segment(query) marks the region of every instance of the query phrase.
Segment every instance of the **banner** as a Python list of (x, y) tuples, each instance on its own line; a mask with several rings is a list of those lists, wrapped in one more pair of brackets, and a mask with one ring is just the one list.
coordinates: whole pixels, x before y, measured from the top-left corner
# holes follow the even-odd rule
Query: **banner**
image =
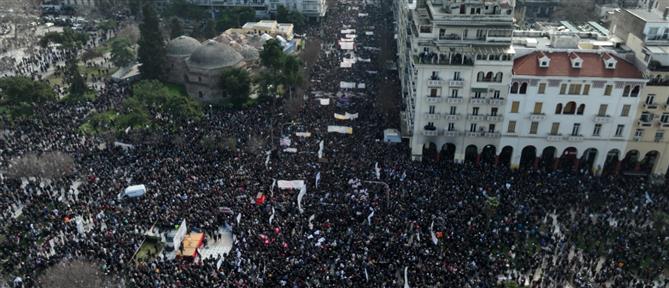
[(178, 251), (185, 236), (187, 231), (187, 227), (186, 220), (184, 219), (179, 226), (173, 238), (173, 245), (175, 249), (175, 251)]
[(282, 151), (284, 152), (289, 153), (296, 153), (298, 152), (297, 148), (286, 148)]
[(330, 103), (330, 99), (328, 98), (320, 98), (318, 99), (320, 104), (320, 105), (324, 106), (328, 106)]
[(352, 127), (342, 126), (336, 126), (332, 125), (327, 127), (327, 132), (333, 133), (348, 134), (352, 134), (353, 132)]
[(277, 183), (279, 189), (300, 189), (305, 186), (304, 180), (278, 180)]
[(284, 137), (280, 139), (280, 146), (285, 147), (286, 147), (291, 145), (291, 141), (290, 138), (286, 137)]
[(340, 81), (340, 88), (345, 89), (352, 89), (356, 87), (356, 83), (354, 82), (350, 82)]
[(353, 114), (346, 112), (342, 115), (343, 114), (334, 113), (334, 115), (335, 119), (340, 120), (353, 120), (358, 118), (359, 117), (358, 113)]
[(311, 137), (312, 134), (309, 132), (297, 132), (294, 134), (298, 137), (308, 138)]

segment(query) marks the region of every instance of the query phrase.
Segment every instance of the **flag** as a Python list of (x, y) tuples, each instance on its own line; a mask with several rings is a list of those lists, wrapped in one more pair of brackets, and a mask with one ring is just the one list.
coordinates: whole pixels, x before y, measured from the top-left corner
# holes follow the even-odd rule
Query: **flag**
[(291, 141), (290, 138), (286, 137), (284, 137), (280, 139), (280, 146), (285, 147), (286, 147), (291, 145)]
[(236, 218), (237, 223), (239, 224), (241, 219), (241, 215), (242, 216), (240, 212)]
[(313, 230), (313, 224), (312, 222), (315, 218), (315, 214), (311, 216), (310, 216), (308, 220), (308, 225), (310, 230)]
[(430, 232), (433, 244), (436, 245), (438, 244), (438, 240), (433, 230), (434, 222), (432, 222), (430, 226)]
[(272, 222), (275, 216), (275, 209), (276, 208), (272, 207), (272, 213), (269, 219), (269, 225), (272, 225)]
[(322, 139), (319, 144), (319, 148), (318, 155), (319, 159), (322, 158), (323, 158), (324, 142)]
[(369, 208), (373, 211), (368, 215), (367, 220), (368, 224), (371, 225), (371, 219), (374, 215), (375, 211), (373, 210), (375, 209)]
[(405, 267), (404, 272), (404, 288), (410, 288), (408, 281), (408, 267)]
[(260, 206), (264, 204), (266, 200), (266, 195), (265, 197), (264, 193), (259, 193), (259, 194), (256, 199), (255, 204), (256, 202), (256, 205)]
[(364, 268), (364, 272), (366, 280), (367, 281), (369, 281), (368, 273), (366, 267)]
[(318, 188), (321, 177), (321, 175), (320, 171), (316, 174), (315, 187)]
[(276, 178), (275, 180), (274, 178), (273, 181), (271, 185), (270, 191), (270, 195), (273, 196), (273, 192), (275, 185), (276, 187), (277, 182)]
[(303, 213), (304, 210), (302, 209), (301, 202), (303, 198), (307, 191), (306, 186), (302, 186), (298, 195), (297, 202), (300, 213)]
[(376, 162), (375, 165), (375, 169), (376, 179), (379, 180), (380, 180), (380, 170), (378, 162)]
[(270, 161), (271, 153), (271, 151), (267, 151), (266, 154), (267, 156), (265, 162), (265, 167), (267, 168)]

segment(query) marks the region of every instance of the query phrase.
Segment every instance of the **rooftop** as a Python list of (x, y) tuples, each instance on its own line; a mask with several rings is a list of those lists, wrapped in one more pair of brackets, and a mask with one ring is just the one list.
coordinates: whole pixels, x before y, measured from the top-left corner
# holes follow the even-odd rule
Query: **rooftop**
[(637, 9), (627, 9), (628, 12), (633, 15), (645, 21), (650, 22), (658, 22), (669, 23), (669, 20), (663, 18), (663, 13), (657, 10), (653, 9), (649, 12), (648, 9), (643, 8), (639, 8)]
[[(583, 62), (580, 68), (572, 68), (571, 62), (569, 56), (570, 52), (544, 52), (538, 51), (518, 58), (514, 61), (513, 70), (513, 75), (542, 76), (573, 77), (623, 78), (631, 78), (642, 79), (642, 72), (632, 64), (614, 55), (610, 55), (605, 57), (613, 57), (617, 62), (615, 69), (605, 69), (604, 56), (607, 53), (576, 52)], [(548, 56), (551, 60), (548, 68), (541, 68), (539, 65), (539, 59), (544, 55)]]

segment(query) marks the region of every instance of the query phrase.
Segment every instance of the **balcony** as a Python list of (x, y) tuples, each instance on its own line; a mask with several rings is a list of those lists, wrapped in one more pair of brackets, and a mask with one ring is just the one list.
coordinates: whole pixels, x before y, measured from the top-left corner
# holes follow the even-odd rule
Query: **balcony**
[(424, 116), (425, 119), (428, 120), (439, 120), (441, 118), (441, 114), (439, 113), (425, 113)]
[(464, 85), (464, 80), (460, 79), (451, 79), (453, 80), (449, 80), (448, 83), (449, 87), (454, 88), (462, 88)]
[(566, 137), (568, 142), (582, 142), (584, 140), (584, 136), (582, 135), (570, 135)]
[(501, 137), (501, 133), (499, 132), (486, 132), (485, 135), (486, 137), (493, 138), (499, 138)]
[(457, 114), (447, 114), (443, 117), (448, 121), (459, 121), (461, 119), (461, 115)]
[(657, 109), (659, 105), (656, 103), (644, 103), (643, 106), (643, 108), (648, 109)]
[(437, 79), (429, 79), (431, 80), (427, 80), (427, 86), (432, 87), (439, 87), (443, 86), (444, 82), (443, 80)]
[(497, 106), (503, 106), (505, 103), (505, 99), (501, 98), (490, 98), (489, 101), (490, 105)]
[(466, 136), (469, 137), (479, 137), (483, 136), (483, 132), (466, 132)]
[(471, 121), (484, 121), (486, 117), (485, 115), (477, 115), (469, 114), (467, 117), (468, 120)]
[(503, 120), (503, 116), (499, 115), (488, 115), (487, 117), (486, 115), (486, 120), (490, 122), (501, 122)]
[(648, 119), (640, 119), (642, 120), (636, 122), (637, 126), (642, 127), (652, 127), (652, 120)]
[(436, 103), (440, 103), (443, 99), (442, 97), (438, 96), (431, 96), (427, 95), (426, 98), (427, 103), (435, 104)]
[(462, 104), (464, 101), (465, 100), (461, 97), (447, 97), (446, 99), (446, 103), (449, 104)]
[(444, 132), (444, 136), (449, 137), (456, 137), (460, 135), (460, 132), (456, 131), (452, 130), (454, 131), (445, 130)]
[(488, 99), (484, 98), (470, 98), (469, 103), (473, 105), (484, 105), (488, 103)]
[(543, 121), (546, 117), (547, 116), (543, 113), (531, 113), (529, 117), (530, 121), (535, 122)]
[(593, 120), (595, 123), (602, 124), (609, 123), (611, 120), (611, 116), (609, 115), (595, 115)]
[(558, 142), (562, 140), (562, 135), (560, 134), (548, 134), (546, 138), (547, 141), (552, 142)]
[(427, 129), (423, 129), (423, 135), (426, 136), (431, 137), (438, 136), (439, 134), (439, 130), (436, 129), (432, 130)]

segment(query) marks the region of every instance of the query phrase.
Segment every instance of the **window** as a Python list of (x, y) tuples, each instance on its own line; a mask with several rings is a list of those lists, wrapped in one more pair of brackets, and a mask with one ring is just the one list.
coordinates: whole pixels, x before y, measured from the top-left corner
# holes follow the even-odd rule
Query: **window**
[(669, 123), (669, 113), (663, 113), (660, 118), (660, 122), (665, 123)]
[(600, 136), (602, 125), (603, 124), (596, 124), (594, 125), (593, 136)]
[(606, 85), (605, 87), (604, 96), (611, 96), (612, 90), (613, 89), (613, 85)]
[(514, 101), (512, 102), (511, 113), (518, 113), (519, 107), (519, 101)]
[(471, 123), (470, 126), (470, 132), (476, 132), (477, 126), (477, 124), (475, 123)]
[(627, 86), (624, 86), (622, 97), (628, 97), (630, 93), (631, 89), (631, 86), (629, 85), (625, 85)]
[(455, 128), (455, 123), (448, 123), (447, 129), (449, 130), (447, 131), (453, 131), (455, 130), (454, 126)]
[(431, 105), (430, 107), (429, 105), (429, 114), (434, 114), (435, 112), (435, 106)]
[(646, 100), (645, 99), (645, 104), (649, 105), (653, 105), (654, 103), (655, 94), (648, 94)]
[(455, 71), (454, 73), (453, 80), (459, 80), (461, 79), (460, 74), (460, 72), (459, 71)]
[(524, 82), (526, 83), (522, 83), (520, 87), (519, 94), (526, 94), (528, 85), (528, 83)]
[(607, 108), (608, 108), (608, 104), (600, 104), (597, 116), (606, 116)]
[(633, 136), (637, 139), (639, 139), (644, 136), (643, 135), (644, 130), (642, 129), (636, 129), (635, 132), (635, 136)]
[(426, 126), (426, 130), (434, 130), (436, 129), (434, 125), (434, 122), (428, 122), (428, 124)]
[(485, 77), (485, 73), (482, 71), (481, 71), (477, 73), (477, 81), (479, 82), (483, 81), (484, 77)]
[(478, 92), (478, 91), (474, 93), (474, 98), (481, 98), (481, 92)]
[(558, 115), (562, 113), (562, 111), (563, 107), (561, 103), (559, 103), (556, 105), (555, 114), (559, 114)]
[(559, 129), (560, 123), (558, 122), (553, 122), (551, 128), (551, 132), (550, 130), (551, 135), (558, 135), (559, 131)]
[(591, 84), (586, 84), (583, 86), (583, 90), (582, 95), (589, 95), (590, 85)]
[(519, 89), (519, 84), (518, 82), (514, 82), (511, 87), (510, 93), (513, 94), (517, 94)]
[(658, 142), (662, 141), (664, 137), (664, 131), (660, 131), (662, 130), (655, 132), (655, 141)]
[(580, 95), (581, 91), (581, 84), (570, 84), (569, 86), (569, 90), (568, 94), (571, 95)]
[(431, 80), (440, 80), (439, 76), (439, 72), (437, 71), (432, 71)]
[(576, 103), (574, 102), (568, 102), (564, 107), (563, 114), (571, 115), (575, 114), (576, 110)]
[(499, 72), (495, 74), (494, 79), (495, 82), (502, 82), (503, 77), (503, 73), (501, 72)]
[(580, 123), (574, 123), (573, 126), (571, 134), (573, 136), (579, 136), (580, 134)]
[(490, 82), (493, 81), (493, 72), (488, 72), (487, 74), (486, 72), (485, 80), (486, 82)]
[(567, 86), (567, 84), (561, 84), (560, 89), (560, 93), (558, 94), (562, 95), (566, 94)]
[(509, 121), (507, 131), (507, 133), (515, 133), (516, 125), (516, 121)]
[(539, 122), (532, 122), (530, 128), (529, 134), (536, 135), (537, 133)]
[(500, 97), (500, 91), (498, 90), (494, 90), (493, 93), (493, 99), (499, 99)]
[(430, 91), (430, 97), (439, 97), (439, 95), (438, 95), (439, 93), (438, 89), (434, 88), (433, 87)]
[(450, 115), (456, 115), (457, 107), (458, 106), (451, 106), (450, 109)]
[(541, 102), (536, 102), (534, 105), (533, 115), (534, 114), (541, 114), (542, 112), (542, 107), (543, 103)]
[(451, 97), (453, 98), (457, 98), (458, 96), (458, 92), (460, 91), (456, 89), (452, 89), (454, 90), (451, 90)]
[(472, 111), (472, 115), (478, 115), (479, 111), (479, 107), (473, 107)]
[(623, 133), (624, 129), (624, 126), (626, 125), (618, 124), (615, 133), (615, 137), (621, 137)]
[(489, 124), (488, 134), (489, 133), (494, 133), (495, 131), (495, 124)]
[(629, 111), (630, 113), (631, 105), (629, 104), (625, 104), (627, 105), (623, 105), (622, 111), (621, 113), (621, 117), (628, 117), (629, 115)]
[(493, 116), (497, 116), (498, 108), (494, 107), (492, 108), (491, 109), (491, 114), (489, 115)]
[(581, 106), (580, 104), (577, 110), (577, 115), (583, 115), (584, 113), (585, 108), (585, 104), (581, 104)]
[(543, 94), (545, 93), (546, 83), (540, 83), (538, 87), (538, 94)]
[(641, 113), (640, 120), (640, 121), (645, 122), (651, 122), (653, 119), (654, 118), (652, 113), (645, 111)]

